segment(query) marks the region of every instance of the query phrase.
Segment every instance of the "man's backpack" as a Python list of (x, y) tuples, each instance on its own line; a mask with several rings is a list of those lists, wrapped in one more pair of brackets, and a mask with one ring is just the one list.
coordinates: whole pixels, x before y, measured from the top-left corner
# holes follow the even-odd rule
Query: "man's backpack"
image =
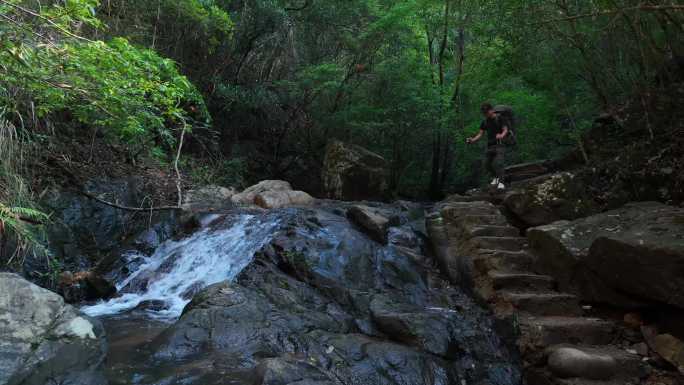
[(504, 144), (508, 146), (513, 146), (517, 145), (517, 120), (512, 107), (505, 105), (499, 105), (494, 107), (494, 111), (496, 112), (499, 122), (508, 126), (509, 130), (508, 134), (503, 141)]

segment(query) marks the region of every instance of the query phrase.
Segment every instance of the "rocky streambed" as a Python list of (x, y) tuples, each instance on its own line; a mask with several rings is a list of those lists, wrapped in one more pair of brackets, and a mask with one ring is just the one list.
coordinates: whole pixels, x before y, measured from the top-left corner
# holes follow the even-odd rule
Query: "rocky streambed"
[(102, 320), (108, 333), (109, 351), (103, 370), (110, 384), (305, 384), (477, 384), (504, 385), (521, 383), (517, 353), (504, 328), (498, 328), (493, 317), (458, 288), (452, 287), (440, 276), (426, 247), (422, 207), (410, 204), (356, 206), (324, 200), (306, 208), (288, 208), (265, 211), (236, 210), (199, 219), (204, 225), (188, 236), (164, 242), (149, 255), (137, 254), (122, 271), (112, 272), (119, 280), (120, 297), (82, 308), (85, 312)]

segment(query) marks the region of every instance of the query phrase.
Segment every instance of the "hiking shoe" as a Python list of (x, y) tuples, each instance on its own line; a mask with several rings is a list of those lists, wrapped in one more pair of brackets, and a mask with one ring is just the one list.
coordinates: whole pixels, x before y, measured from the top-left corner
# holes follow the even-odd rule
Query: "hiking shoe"
[(505, 190), (505, 185), (502, 183), (498, 183), (497, 189), (500, 190)]
[(490, 185), (495, 186), (499, 184), (499, 180), (498, 178), (494, 178), (490, 184)]

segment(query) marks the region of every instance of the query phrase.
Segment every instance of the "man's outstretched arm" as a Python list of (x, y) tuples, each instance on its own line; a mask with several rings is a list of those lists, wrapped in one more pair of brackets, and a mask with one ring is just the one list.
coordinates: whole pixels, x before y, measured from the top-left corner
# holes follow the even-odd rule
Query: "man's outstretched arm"
[(466, 141), (466, 143), (471, 144), (476, 142), (479, 141), (484, 134), (484, 130), (481, 129), (477, 134), (477, 135), (471, 138), (467, 138)]

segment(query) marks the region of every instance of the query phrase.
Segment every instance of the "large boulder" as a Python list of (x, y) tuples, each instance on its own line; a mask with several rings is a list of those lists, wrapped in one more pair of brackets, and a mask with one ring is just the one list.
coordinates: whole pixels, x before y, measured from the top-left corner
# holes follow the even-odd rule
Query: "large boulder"
[(65, 304), (62, 298), (56, 294), (35, 285), (14, 274), (0, 272), (0, 385), (37, 385), (54, 384), (91, 385), (107, 384), (100, 370), (106, 354), (107, 346), (103, 329), (98, 321), (82, 315), (71, 306)]
[(301, 191), (293, 190), (289, 182), (277, 180), (266, 180), (248, 188), (241, 193), (233, 195), (231, 199), (235, 205), (255, 205), (267, 209), (272, 209), (293, 206), (307, 206), (313, 204), (315, 199), (305, 192)]
[(329, 198), (333, 199), (350, 201), (361, 200), (382, 200), (387, 197), (388, 183), (388, 165), (384, 158), (359, 146), (347, 144), (339, 141), (334, 141), (327, 146), (324, 163), (322, 177), (325, 192)]
[(575, 292), (585, 300), (602, 302), (620, 306), (634, 306), (646, 303), (664, 303), (684, 308), (684, 236), (684, 209), (653, 202), (630, 203), (622, 208), (571, 222), (562, 221), (528, 230), (528, 235), (532, 247), (539, 256), (538, 265), (539, 270), (553, 276), (558, 280), (561, 290)]
[(571, 173), (563, 172), (544, 177), (537, 178), (527, 181), (507, 194), (504, 199), (504, 205), (525, 226), (540, 226), (562, 220), (571, 220), (583, 217), (599, 211), (590, 194), (586, 189), (585, 183), (578, 177)]
[(233, 188), (211, 185), (203, 187), (187, 191), (184, 197), (184, 201), (182, 206), (184, 210), (195, 211), (218, 209), (226, 207), (231, 205), (231, 198), (238, 192)]
[(283, 207), (298, 206), (307, 206), (312, 204), (315, 200), (312, 196), (305, 192), (292, 190), (290, 191), (268, 191), (258, 194), (254, 199), (255, 204), (263, 208), (270, 209), (274, 209)]
[(231, 199), (235, 204), (249, 205), (253, 204), (257, 195), (269, 191), (291, 191), (292, 188), (289, 182), (278, 180), (264, 180), (255, 185), (249, 187), (242, 192), (232, 196)]

